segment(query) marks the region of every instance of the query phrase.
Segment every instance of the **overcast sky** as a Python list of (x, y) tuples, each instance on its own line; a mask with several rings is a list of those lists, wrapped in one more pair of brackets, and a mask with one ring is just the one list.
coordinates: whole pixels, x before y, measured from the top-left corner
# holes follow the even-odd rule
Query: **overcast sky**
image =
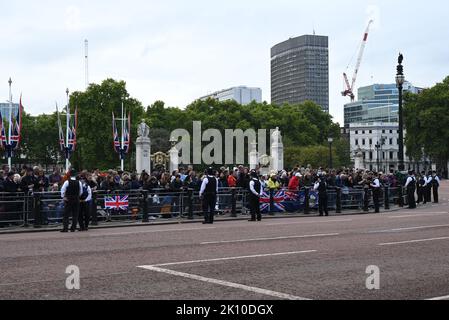
[(369, 19), (375, 19), (356, 86), (394, 82), (398, 51), (404, 52), (406, 78), (417, 86), (430, 87), (449, 75), (449, 4), (442, 0), (413, 1), (399, 0), (323, 0), (319, 1), (285, 0), (236, 0), (216, 1), (195, 0), (191, 1), (177, 0), (152, 1), (146, 0), (82, 0), (62, 1), (44, 0), (34, 1), (18, 0), (12, 1), (0, 0), (0, 85), (0, 101), (8, 100), (8, 77), (13, 77), (13, 92), (16, 101), (21, 91), (27, 112), (34, 114), (53, 112), (55, 100), (64, 105), (65, 89), (84, 90), (84, 39), (88, 38), (90, 46), (90, 82), (99, 82), (108, 77), (127, 81), (129, 93), (147, 106), (157, 100), (164, 100), (168, 106), (184, 107), (198, 97), (217, 90), (239, 85), (262, 87), (263, 99), (270, 102), (270, 47), (291, 37), (313, 33), (330, 36), (330, 111), (337, 121), (343, 124), (343, 104), (348, 100), (340, 96), (343, 86), (342, 75), (360, 43), (363, 32)]

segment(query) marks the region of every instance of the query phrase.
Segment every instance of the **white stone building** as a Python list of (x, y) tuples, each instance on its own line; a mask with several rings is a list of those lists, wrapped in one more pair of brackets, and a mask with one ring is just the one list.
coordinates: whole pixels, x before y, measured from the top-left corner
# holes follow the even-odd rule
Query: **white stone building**
[(262, 90), (259, 88), (252, 88), (244, 86), (240, 86), (238, 87), (234, 87), (227, 89), (215, 92), (211, 94), (199, 98), (199, 100), (205, 100), (209, 98), (215, 99), (219, 101), (223, 101), (234, 100), (240, 104), (247, 105), (254, 101), (258, 103), (262, 103)]

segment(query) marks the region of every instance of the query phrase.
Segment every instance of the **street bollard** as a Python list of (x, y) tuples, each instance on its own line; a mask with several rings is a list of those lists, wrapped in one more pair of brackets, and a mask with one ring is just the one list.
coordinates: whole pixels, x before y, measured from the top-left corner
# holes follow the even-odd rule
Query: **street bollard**
[(189, 220), (193, 220), (194, 219), (193, 204), (193, 192), (194, 190), (189, 188), (188, 190), (187, 203), (189, 209), (188, 210), (188, 218)]
[(386, 210), (390, 210), (390, 205), (389, 192), (389, 188), (387, 185), (384, 189), (384, 209)]
[(39, 194), (33, 194), (32, 203), (32, 207), (34, 218), (34, 227), (36, 228), (40, 228), (42, 225), (42, 220), (41, 203)]
[(92, 196), (91, 207), (91, 223), (93, 226), (97, 226), (98, 225), (97, 208), (97, 192), (94, 192)]
[(234, 188), (232, 188), (231, 193), (231, 206), (232, 204), (231, 213), (231, 217), (235, 218), (236, 216), (237, 218), (236, 205), (236, 189)]
[(400, 208), (404, 207), (404, 191), (402, 186), (399, 186), (398, 191), (399, 197), (398, 202)]
[(149, 222), (148, 207), (148, 193), (147, 189), (142, 191), (141, 208), (143, 216), (142, 221), (143, 223), (147, 223)]
[(369, 190), (370, 189), (366, 188), (364, 190), (364, 200), (363, 211), (365, 212), (369, 212)]
[(304, 214), (306, 214), (306, 215), (310, 213), (310, 198), (309, 200), (310, 194), (310, 189), (306, 187), (305, 190), (305, 199), (304, 210)]
[(338, 187), (336, 189), (336, 213), (342, 213), (342, 189)]
[(274, 215), (274, 190), (270, 189), (270, 208), (269, 215)]
[(29, 227), (28, 218), (27, 201), (26, 195), (25, 197), (24, 195), (23, 210), (23, 222), (24, 220), (23, 227), (25, 228)]

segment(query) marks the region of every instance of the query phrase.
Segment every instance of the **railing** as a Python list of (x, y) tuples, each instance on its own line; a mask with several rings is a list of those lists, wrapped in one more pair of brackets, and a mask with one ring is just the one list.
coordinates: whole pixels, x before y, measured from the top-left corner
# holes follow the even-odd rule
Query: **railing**
[[(152, 190), (108, 191), (97, 191), (93, 193), (92, 200), (89, 205), (92, 224), (118, 221), (129, 222), (137, 221), (148, 222), (152, 220), (179, 219), (192, 219), (196, 216), (202, 216), (203, 212), (202, 202), (198, 191), (191, 189), (185, 189), (176, 192), (159, 189)], [(34, 193), (0, 193), (0, 227), (34, 226), (57, 225), (61, 224), (64, 212), (64, 203), (59, 192)], [(317, 211), (319, 200), (318, 193), (311, 188), (303, 188), (297, 191), (291, 191), (287, 189), (273, 190), (265, 190), (260, 202), (262, 213), (272, 215), (278, 214), (299, 213), (309, 214)], [(328, 209), (337, 213), (348, 210), (368, 211), (373, 205), (372, 189), (329, 187), (328, 192)], [(246, 189), (232, 188), (224, 188), (219, 190), (216, 207), (217, 214), (234, 217), (249, 214), (248, 197), (249, 193)], [(387, 210), (394, 206), (405, 206), (407, 199), (403, 187), (393, 188), (385, 187), (381, 189), (379, 200), (382, 207)], [(109, 210), (105, 208), (105, 201), (118, 199), (123, 199), (127, 196), (128, 206)]]

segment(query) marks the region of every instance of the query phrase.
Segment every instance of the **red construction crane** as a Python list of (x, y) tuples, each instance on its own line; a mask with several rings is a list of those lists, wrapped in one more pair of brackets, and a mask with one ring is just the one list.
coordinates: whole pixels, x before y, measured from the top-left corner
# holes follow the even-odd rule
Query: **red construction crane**
[(348, 96), (352, 99), (351, 100), (352, 103), (355, 99), (354, 90), (354, 86), (356, 82), (358, 74), (361, 64), (364, 52), (368, 38), (369, 31), (371, 24), (375, 21), (371, 20), (370, 20), (367, 27), (365, 32), (363, 38), (360, 48), (357, 62), (351, 84), (349, 82), (348, 77), (346, 73), (343, 74), (345, 83), (345, 91), (341, 92), (343, 96)]

